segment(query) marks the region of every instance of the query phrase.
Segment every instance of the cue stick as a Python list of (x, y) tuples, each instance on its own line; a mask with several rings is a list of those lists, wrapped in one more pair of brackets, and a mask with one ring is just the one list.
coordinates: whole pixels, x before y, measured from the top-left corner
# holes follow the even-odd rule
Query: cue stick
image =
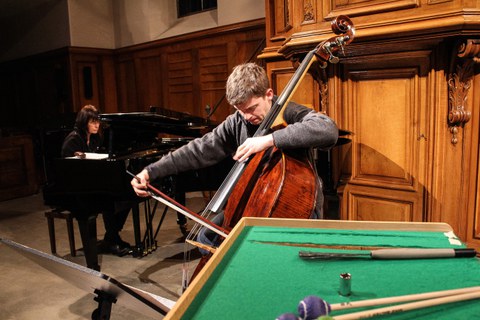
[(475, 257), (477, 253), (475, 249), (469, 248), (456, 249), (448, 248), (396, 248), (392, 249), (383, 249), (373, 250), (369, 252), (361, 253), (340, 253), (301, 251), (299, 251), (299, 256), (304, 259), (328, 259), (351, 258), (356, 258), (369, 257), (372, 259), (416, 259), (439, 258), (460, 258)]
[(189, 243), (194, 246), (198, 247), (207, 251), (208, 251), (213, 254), (216, 250), (216, 247), (211, 246), (192, 240), (188, 239), (184, 240), (188, 243)]
[(401, 312), (445, 304), (462, 301), (470, 300), (480, 298), (480, 291), (475, 291), (468, 293), (453, 295), (432, 299), (423, 300), (409, 303), (385, 307), (376, 309), (368, 310), (341, 315), (335, 316), (332, 318), (335, 320), (350, 320), (359, 319), (391, 314)]
[(410, 301), (431, 299), (436, 298), (449, 296), (478, 291), (480, 292), (480, 286), (476, 286), (472, 287), (468, 287), (456, 289), (437, 291), (428, 292), (422, 293), (388, 297), (372, 299), (365, 300), (344, 302), (330, 305), (332, 311), (337, 310), (342, 310), (346, 309), (366, 307), (397, 303)]
[(282, 242), (269, 241), (257, 240), (249, 240), (254, 243), (273, 245), (285, 246), (304, 247), (323, 248), (330, 249), (353, 250), (374, 250), (378, 249), (391, 248), (391, 246), (379, 246), (357, 245), (345, 245), (323, 244), (308, 243)]

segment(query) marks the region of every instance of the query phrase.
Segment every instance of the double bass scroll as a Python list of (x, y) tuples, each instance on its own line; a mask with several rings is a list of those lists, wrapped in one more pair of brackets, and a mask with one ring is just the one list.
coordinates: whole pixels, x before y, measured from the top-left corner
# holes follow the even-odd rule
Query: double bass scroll
[(327, 61), (334, 64), (339, 62), (340, 59), (335, 54), (340, 50), (344, 55), (344, 47), (352, 42), (354, 38), (355, 34), (355, 30), (352, 22), (346, 15), (341, 15), (332, 21), (331, 26), (333, 32), (340, 36), (333, 37), (320, 43), (316, 49), (315, 54), (321, 61), (321, 67), (324, 68), (327, 66)]

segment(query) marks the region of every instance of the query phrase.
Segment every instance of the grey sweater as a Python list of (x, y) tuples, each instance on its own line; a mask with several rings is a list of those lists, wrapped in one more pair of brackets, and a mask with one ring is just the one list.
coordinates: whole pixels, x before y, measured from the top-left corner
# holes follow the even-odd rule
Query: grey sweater
[[(229, 116), (213, 130), (202, 137), (195, 139), (178, 149), (168, 154), (146, 167), (150, 180), (156, 179), (186, 171), (210, 166), (219, 162), (227, 157), (233, 156), (237, 148), (248, 138), (253, 136), (258, 127), (247, 122), (237, 110), (235, 113)], [(314, 147), (326, 149), (334, 146), (338, 138), (338, 129), (336, 125), (329, 117), (304, 106), (290, 102), (284, 110), (284, 120), (288, 125), (284, 128), (272, 132), (275, 146), (281, 149), (309, 149)], [(317, 217), (321, 217), (321, 208), (323, 204), (323, 198), (321, 181), (319, 180), (317, 203)]]

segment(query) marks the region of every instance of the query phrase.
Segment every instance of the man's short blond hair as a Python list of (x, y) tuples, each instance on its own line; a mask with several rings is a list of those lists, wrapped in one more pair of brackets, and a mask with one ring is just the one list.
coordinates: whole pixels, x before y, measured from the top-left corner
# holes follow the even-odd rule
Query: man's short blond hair
[(269, 88), (269, 82), (268, 77), (264, 69), (255, 63), (245, 63), (235, 67), (228, 78), (226, 85), (226, 97), (228, 102), (233, 106), (241, 105), (253, 97), (260, 97), (264, 96)]

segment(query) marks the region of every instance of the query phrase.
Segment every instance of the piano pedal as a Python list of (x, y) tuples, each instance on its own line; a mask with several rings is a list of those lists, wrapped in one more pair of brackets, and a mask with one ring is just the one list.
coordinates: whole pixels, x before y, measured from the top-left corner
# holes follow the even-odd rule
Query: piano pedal
[(146, 255), (146, 251), (143, 247), (139, 246), (135, 246), (133, 249), (132, 256), (135, 257), (140, 258)]

